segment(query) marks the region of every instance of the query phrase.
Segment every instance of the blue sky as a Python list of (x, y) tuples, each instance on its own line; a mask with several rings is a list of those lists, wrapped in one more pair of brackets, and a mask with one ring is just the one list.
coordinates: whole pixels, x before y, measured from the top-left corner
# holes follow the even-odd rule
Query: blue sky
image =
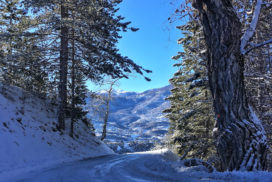
[(174, 13), (174, 6), (170, 5), (170, 0), (123, 0), (120, 6), (118, 13), (126, 18), (125, 21), (132, 21), (131, 25), (134, 27), (140, 28), (140, 30), (136, 32), (129, 32), (122, 33), (123, 38), (119, 41), (118, 46), (122, 55), (127, 56), (135, 62), (145, 68), (153, 71), (153, 73), (146, 75), (153, 80), (150, 82), (145, 81), (144, 77), (135, 74), (129, 79), (123, 79), (119, 81), (118, 89), (128, 91), (132, 91), (141, 92), (149, 89), (162, 87), (169, 84), (168, 80), (172, 77), (176, 69), (172, 66), (174, 62), (171, 58), (173, 56), (181, 49), (181, 46), (177, 44), (177, 40), (182, 34), (176, 29), (174, 24), (170, 24), (167, 19)]

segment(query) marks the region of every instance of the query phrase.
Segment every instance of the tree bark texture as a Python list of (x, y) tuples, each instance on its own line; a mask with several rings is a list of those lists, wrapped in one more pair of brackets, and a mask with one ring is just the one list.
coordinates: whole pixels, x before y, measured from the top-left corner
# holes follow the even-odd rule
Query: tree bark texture
[[(71, 117), (71, 121), (70, 132), (70, 136), (73, 137), (74, 133), (75, 114), (76, 110), (75, 112), (75, 38), (74, 36), (75, 32), (74, 27), (73, 25), (72, 32), (72, 56), (71, 54), (72, 59), (71, 76), (71, 87), (72, 95), (72, 99), (71, 112), (72, 110)], [(73, 23), (74, 21), (74, 15), (73, 17)]]
[(61, 6), (61, 16), (62, 22), (60, 35), (61, 39), (60, 56), (60, 63), (59, 72), (60, 76), (59, 91), (59, 102), (58, 119), (59, 129), (64, 131), (65, 127), (65, 119), (67, 100), (67, 79), (68, 59), (68, 28), (65, 24), (64, 20), (68, 18), (68, 9), (65, 5), (65, 1), (62, 1)]
[(254, 117), (254, 113), (247, 103), (245, 90), (243, 73), (244, 69), (244, 58), (240, 50), (240, 40), (242, 35), (241, 24), (231, 3), (231, 0), (193, 0), (193, 7), (199, 11), (200, 19), (204, 33), (207, 47), (208, 71), (209, 83), (213, 99), (213, 103), (217, 121), (215, 130), (217, 151), (221, 161), (221, 170), (266, 170), (267, 152), (268, 150), (266, 142), (266, 137), (261, 122)]

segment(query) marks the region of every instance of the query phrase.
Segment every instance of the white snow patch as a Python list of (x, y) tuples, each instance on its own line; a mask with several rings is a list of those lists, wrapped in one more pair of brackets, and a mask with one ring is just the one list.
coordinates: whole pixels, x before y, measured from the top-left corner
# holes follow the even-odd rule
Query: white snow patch
[[(21, 89), (16, 87), (5, 86), (0, 83), (0, 181), (6, 177), (19, 173), (62, 163), (86, 158), (113, 154), (113, 151), (107, 147), (104, 143), (100, 142), (82, 122), (77, 122), (75, 128), (75, 133), (80, 137), (73, 139), (68, 135), (69, 131), (67, 130), (62, 136), (56, 129), (57, 118), (56, 113), (56, 107), (46, 100), (40, 99)], [(68, 121), (66, 127), (69, 128)]]

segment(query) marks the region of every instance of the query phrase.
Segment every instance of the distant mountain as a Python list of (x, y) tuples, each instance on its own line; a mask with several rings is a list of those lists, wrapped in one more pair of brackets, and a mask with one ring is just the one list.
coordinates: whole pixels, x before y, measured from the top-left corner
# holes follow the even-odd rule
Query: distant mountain
[[(105, 141), (108, 143), (120, 143), (124, 145), (124, 146), (117, 146), (119, 149), (125, 146), (131, 145), (133, 142), (148, 143), (153, 143), (158, 142), (164, 137), (167, 132), (169, 125), (168, 119), (164, 117), (162, 111), (170, 106), (169, 102), (164, 99), (170, 95), (171, 86), (167, 86), (161, 88), (149, 90), (141, 93), (134, 92), (114, 91), (111, 103), (110, 104), (110, 114), (108, 122), (108, 129), (107, 136)], [(90, 113), (97, 134), (100, 135), (101, 133), (103, 123), (103, 119), (98, 117), (94, 117), (94, 113)]]

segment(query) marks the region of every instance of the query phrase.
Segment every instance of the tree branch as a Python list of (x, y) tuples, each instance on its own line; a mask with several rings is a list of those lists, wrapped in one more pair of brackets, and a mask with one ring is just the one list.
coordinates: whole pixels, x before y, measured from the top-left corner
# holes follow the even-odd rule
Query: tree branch
[(249, 41), (253, 36), (256, 30), (257, 25), (263, 2), (262, 0), (257, 0), (257, 4), (256, 4), (253, 16), (251, 23), (249, 27), (244, 34), (241, 39), (241, 41), (240, 50), (243, 55), (246, 54), (247, 50), (246, 52), (245, 48), (248, 44)]
[(268, 44), (272, 43), (272, 39), (271, 39), (269, 40), (268, 40), (258, 44), (252, 44), (252, 47), (247, 50), (246, 49), (244, 54), (246, 54), (255, 49), (263, 46)]

